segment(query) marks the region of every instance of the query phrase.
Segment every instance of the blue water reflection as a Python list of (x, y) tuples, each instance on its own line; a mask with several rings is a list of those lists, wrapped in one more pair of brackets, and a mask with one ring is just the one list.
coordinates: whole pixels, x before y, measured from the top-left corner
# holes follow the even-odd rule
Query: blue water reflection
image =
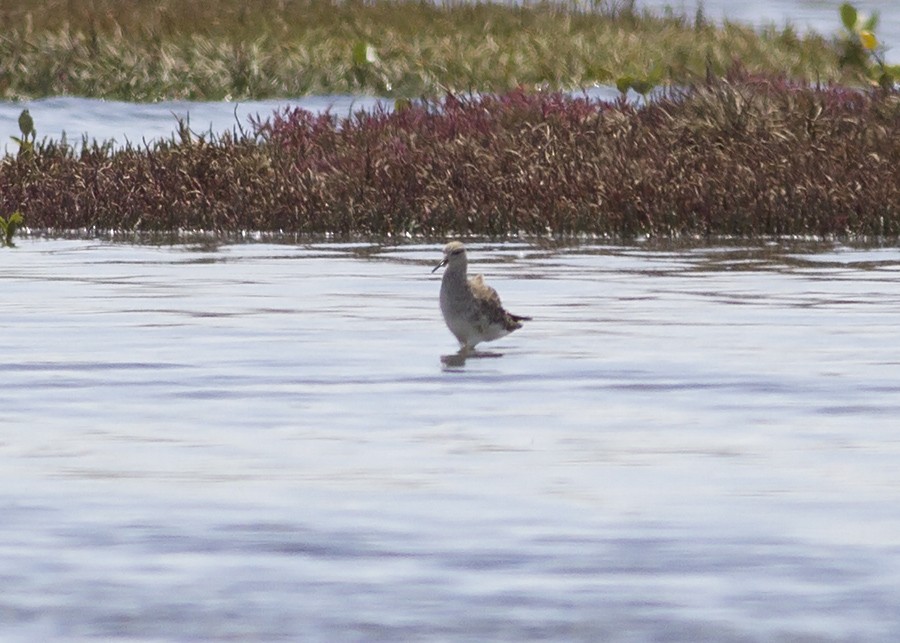
[(4, 332), (0, 337), (0, 509), (0, 614), (9, 640), (87, 639), (414, 640), (894, 640), (900, 633), (900, 471), (896, 419), (900, 413), (900, 279), (898, 250), (770, 245), (692, 249), (526, 244), (469, 244), (473, 271), (484, 272), (512, 307), (535, 318), (526, 328), (485, 348), (498, 356), (446, 369), (439, 358), (457, 347), (436, 306), (440, 277), (430, 273), (441, 244), (142, 246), (91, 241), (22, 239), (17, 249), (0, 253)]

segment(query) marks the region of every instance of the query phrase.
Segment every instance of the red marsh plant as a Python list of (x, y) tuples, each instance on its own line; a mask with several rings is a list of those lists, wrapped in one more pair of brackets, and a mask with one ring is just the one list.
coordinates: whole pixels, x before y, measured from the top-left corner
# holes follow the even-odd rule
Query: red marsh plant
[(182, 135), (164, 143), (116, 150), (107, 145), (87, 144), (78, 149), (55, 141), (36, 144), (33, 155), (4, 158), (0, 164), (0, 211), (21, 211), (32, 228), (161, 231), (194, 230), (395, 235), (599, 234), (621, 239), (637, 236), (900, 235), (900, 95), (896, 92), (817, 87), (736, 72), (728, 77), (668, 92), (639, 107), (622, 100), (610, 103), (557, 93), (515, 91), (498, 95), (445, 97), (344, 117), (292, 109), (253, 123), (248, 131), (207, 139)]

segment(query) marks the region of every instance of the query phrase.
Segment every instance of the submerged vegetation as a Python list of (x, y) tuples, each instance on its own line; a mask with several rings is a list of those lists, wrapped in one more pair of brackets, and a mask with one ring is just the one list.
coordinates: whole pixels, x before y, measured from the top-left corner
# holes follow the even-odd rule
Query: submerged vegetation
[(7, 156), (0, 164), (0, 211), (22, 210), (33, 228), (153, 231), (189, 230), (400, 235), (589, 233), (613, 237), (707, 235), (900, 235), (900, 95), (896, 92), (823, 87), (734, 70), (729, 76), (666, 92), (643, 107), (623, 100), (611, 104), (554, 92), (513, 91), (505, 94), (404, 103), (397, 111), (382, 110), (343, 118), (296, 109), (216, 139), (194, 136), (184, 127), (171, 141), (118, 150), (96, 143), (75, 148), (63, 142), (43, 141), (29, 155)]
[(860, 79), (861, 69), (841, 64), (840, 54), (829, 40), (815, 34), (800, 35), (789, 26), (759, 30), (733, 23), (717, 26), (702, 15), (654, 14), (636, 9), (632, 0), (558, 0), (510, 4), (456, 0), (437, 2), (413, 0), (208, 0), (143, 2), (116, 0), (47, 0), (36, 6), (33, 0), (0, 0), (0, 21), (4, 29), (0, 44), (0, 99), (20, 99), (56, 95), (72, 95), (134, 101), (184, 98), (209, 100), (299, 96), (304, 94), (359, 93), (412, 97), (458, 92), (506, 91), (519, 85), (571, 89), (599, 82), (609, 84), (628, 78), (640, 82), (694, 82), (710, 71), (721, 75), (737, 60), (753, 73), (780, 73), (810, 81)]

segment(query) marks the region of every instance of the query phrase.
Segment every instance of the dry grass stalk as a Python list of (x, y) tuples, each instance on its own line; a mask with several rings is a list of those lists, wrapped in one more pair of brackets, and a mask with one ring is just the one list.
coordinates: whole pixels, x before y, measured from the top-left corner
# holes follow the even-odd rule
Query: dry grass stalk
[(719, 236), (807, 235), (896, 236), (900, 233), (900, 94), (815, 87), (737, 73), (730, 77), (668, 94), (641, 108), (622, 102), (610, 104), (549, 92), (513, 92), (476, 98), (451, 96), (393, 112), (360, 113), (346, 119), (297, 110), (280, 113), (237, 138), (174, 140), (149, 147), (118, 150), (96, 143), (79, 150), (53, 141), (38, 145), (33, 156), (6, 157), (0, 164), (0, 212), (21, 210), (32, 228), (161, 231), (188, 230), (435, 235), (458, 234), (599, 234), (613, 237), (706, 235)]

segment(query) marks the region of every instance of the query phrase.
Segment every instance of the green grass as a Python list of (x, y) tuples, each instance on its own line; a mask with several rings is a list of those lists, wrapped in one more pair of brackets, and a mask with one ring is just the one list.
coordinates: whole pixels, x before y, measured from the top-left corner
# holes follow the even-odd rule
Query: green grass
[(24, 223), (24, 216), (19, 212), (14, 212), (6, 218), (0, 216), (0, 246), (5, 247), (14, 247), (13, 238), (16, 232)]
[[(324, 0), (158, 0), (49, 0), (36, 9), (32, 0), (0, 0), (0, 99), (21, 99), (58, 95), (75, 95), (134, 101), (184, 98), (212, 100), (298, 96), (313, 93), (370, 93), (399, 96), (439, 95), (449, 91), (503, 91), (521, 85), (566, 89), (613, 82), (624, 76), (683, 82), (726, 71), (736, 59), (750, 72), (778, 72), (797, 79), (844, 80), (834, 45), (820, 35), (799, 36), (791, 28), (755, 30), (735, 23), (717, 27), (696, 16), (656, 15), (637, 11), (627, 2), (598, 2), (587, 7), (552, 2), (510, 6), (496, 4), (451, 2), (440, 7), (429, 1), (406, 0), (331, 2)], [(377, 55), (371, 62), (354, 55), (361, 45), (371, 45)]]

